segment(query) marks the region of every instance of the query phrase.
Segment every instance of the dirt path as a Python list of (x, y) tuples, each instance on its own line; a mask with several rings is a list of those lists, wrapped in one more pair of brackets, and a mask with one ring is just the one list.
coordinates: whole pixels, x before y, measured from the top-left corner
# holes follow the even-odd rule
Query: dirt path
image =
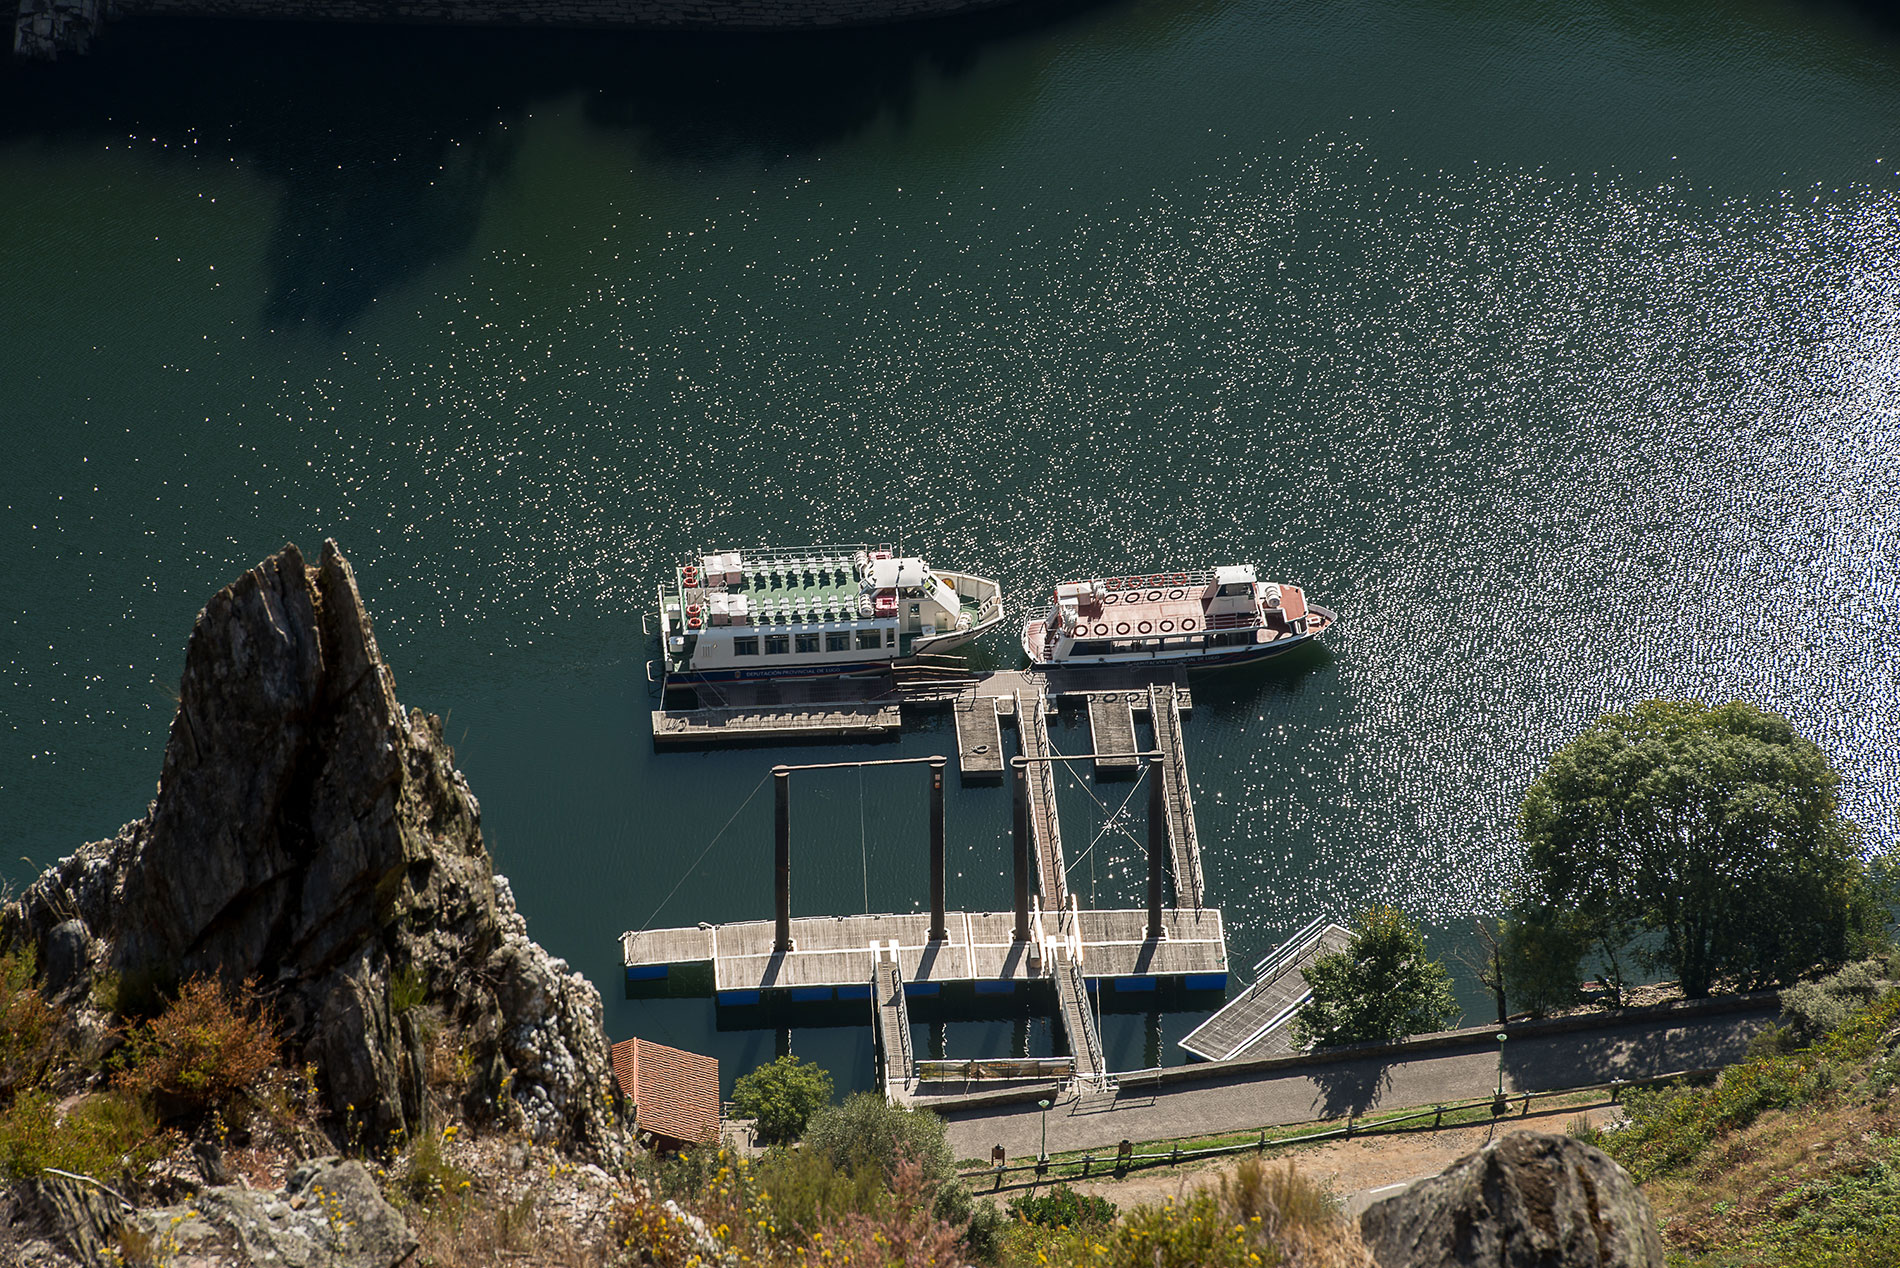
[[(1370, 1190), (1436, 1175), (1452, 1162), (1482, 1147), (1498, 1132), (1521, 1129), (1561, 1134), (1573, 1118), (1586, 1114), (1600, 1128), (1617, 1112), (1613, 1106), (1600, 1106), (1585, 1110), (1561, 1107), (1524, 1118), (1512, 1117), (1507, 1127), (1487, 1125), (1385, 1135), (1267, 1151), (1267, 1159), (1278, 1164), (1289, 1158), (1307, 1177), (1323, 1183), (1343, 1201)], [(1179, 1167), (1137, 1171), (1122, 1180), (1070, 1180), (1076, 1191), (1103, 1196), (1123, 1208), (1160, 1203), (1165, 1197), (1186, 1195), (1199, 1187), (1217, 1185), (1221, 1176), (1237, 1169), (1243, 1157), (1232, 1157)]]

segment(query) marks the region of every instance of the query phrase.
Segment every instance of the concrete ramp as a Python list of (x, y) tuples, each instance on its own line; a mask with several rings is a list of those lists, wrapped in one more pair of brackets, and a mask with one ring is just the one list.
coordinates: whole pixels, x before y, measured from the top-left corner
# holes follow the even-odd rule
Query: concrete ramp
[(1290, 1026), (1298, 1009), (1311, 995), (1302, 972), (1321, 956), (1344, 949), (1351, 937), (1350, 931), (1320, 917), (1255, 965), (1255, 982), (1181, 1041), (1181, 1046), (1194, 1055), (1211, 1061), (1280, 1055), (1293, 1051)]

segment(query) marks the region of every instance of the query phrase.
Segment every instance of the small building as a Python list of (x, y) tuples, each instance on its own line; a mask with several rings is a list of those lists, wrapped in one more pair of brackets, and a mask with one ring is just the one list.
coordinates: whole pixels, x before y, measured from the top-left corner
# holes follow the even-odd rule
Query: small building
[(635, 1127), (652, 1137), (656, 1148), (674, 1150), (718, 1139), (720, 1125), (719, 1060), (634, 1037), (611, 1045), (612, 1065), (621, 1090), (635, 1108)]

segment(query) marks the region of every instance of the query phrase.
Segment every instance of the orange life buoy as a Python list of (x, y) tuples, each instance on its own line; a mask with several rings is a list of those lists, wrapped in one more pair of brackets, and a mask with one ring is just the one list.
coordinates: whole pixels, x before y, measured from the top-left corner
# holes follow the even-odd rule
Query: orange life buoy
[(1162, 584), (1165, 578), (1160, 574), (1154, 574), (1146, 578), (1144, 584), (1148, 586), (1154, 586)]
[(695, 616), (700, 613), (701, 609), (700, 605), (696, 603), (688, 603), (686, 610), (689, 616)]
[(688, 617), (687, 627), (692, 630), (700, 629), (702, 625), (701, 619), (696, 616)]
[(1171, 580), (1171, 584), (1178, 586), (1184, 586), (1187, 582), (1187, 575), (1177, 573), (1172, 576)]
[(1106, 580), (1105, 585), (1106, 589), (1112, 591), (1120, 589), (1122, 584), (1120, 578), (1111, 578)]

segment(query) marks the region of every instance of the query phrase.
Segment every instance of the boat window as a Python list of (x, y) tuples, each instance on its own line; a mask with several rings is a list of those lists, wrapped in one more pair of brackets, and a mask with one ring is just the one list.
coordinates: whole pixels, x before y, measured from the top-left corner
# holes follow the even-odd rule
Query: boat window
[(912, 603), (910, 606), (910, 615), (914, 617), (920, 615), (920, 604)]
[(800, 653), (815, 653), (819, 651), (820, 645), (820, 636), (815, 633), (800, 633), (795, 636), (796, 642), (796, 651)]
[(896, 629), (894, 627), (885, 629), (885, 646), (888, 648), (894, 646), (896, 642)]
[(1082, 640), (1075, 643), (1073, 649), (1073, 655), (1105, 655), (1110, 651), (1110, 643), (1106, 640)]
[(1219, 593), (1223, 596), (1239, 596), (1251, 594), (1253, 587), (1249, 584), (1239, 583), (1220, 586)]
[(851, 639), (849, 633), (843, 632), (830, 632), (825, 635), (825, 651), (830, 652), (844, 652), (850, 650)]
[(734, 655), (739, 656), (755, 656), (759, 654), (759, 641), (757, 637), (742, 637), (734, 639)]
[(765, 635), (765, 655), (783, 655), (788, 653), (790, 640), (788, 635), (783, 634)]
[(857, 633), (857, 650), (876, 650), (880, 648), (882, 640), (878, 631), (870, 630)]

